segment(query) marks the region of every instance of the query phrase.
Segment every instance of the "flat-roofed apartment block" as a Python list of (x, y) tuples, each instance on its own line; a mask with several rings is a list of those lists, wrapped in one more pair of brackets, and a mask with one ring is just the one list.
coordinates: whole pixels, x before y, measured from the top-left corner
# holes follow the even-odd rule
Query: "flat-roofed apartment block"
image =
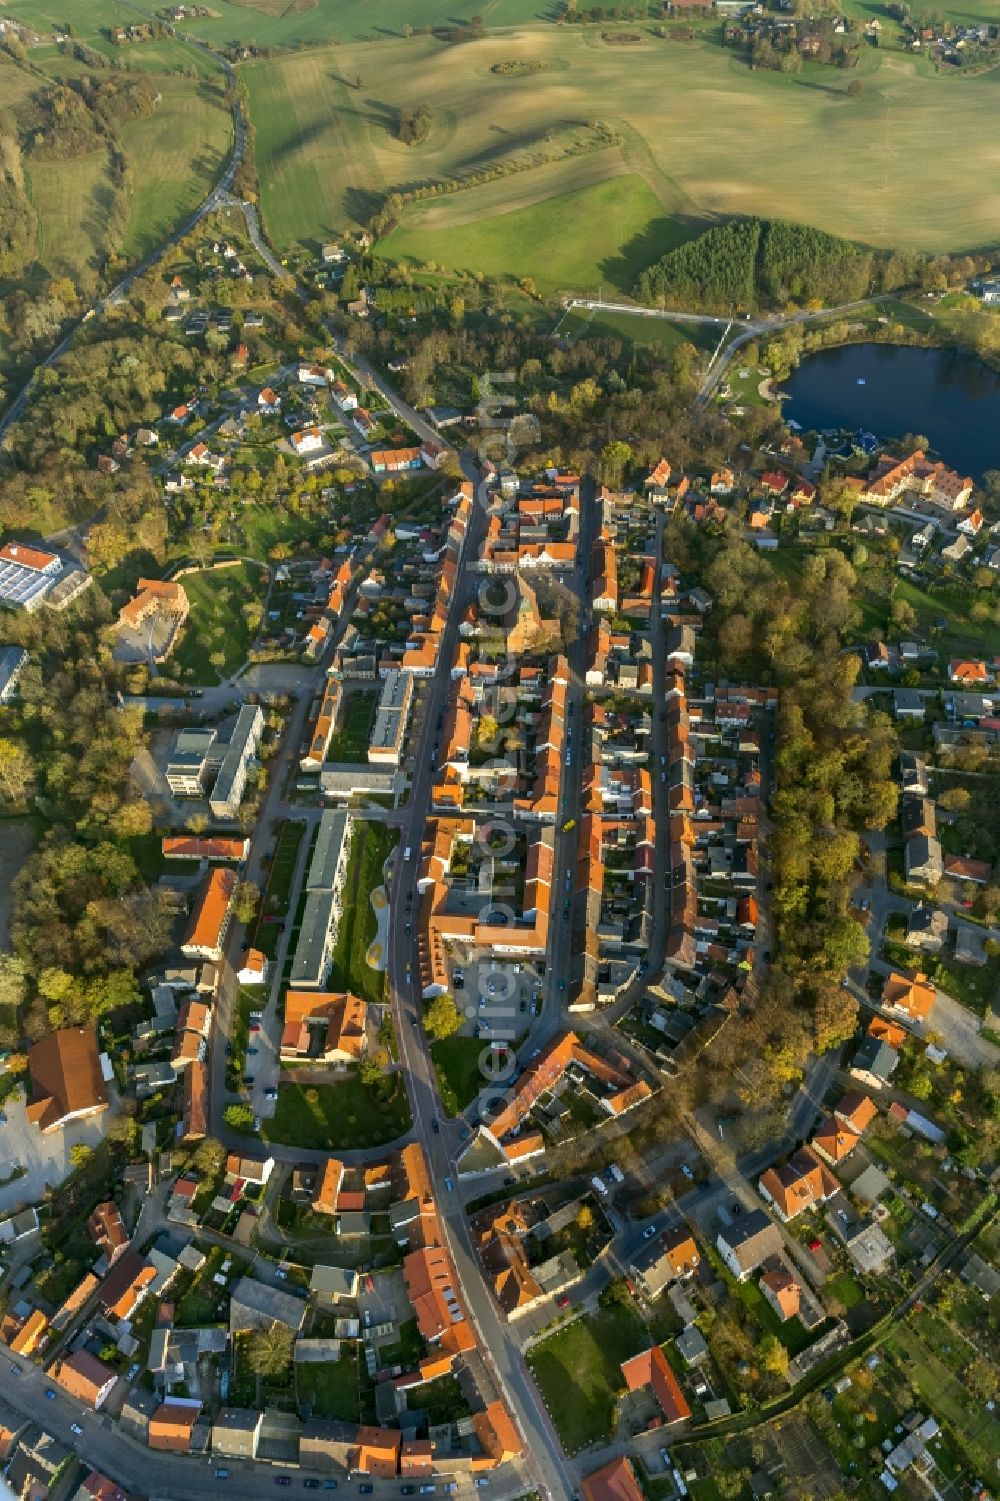
[(174, 797), (200, 797), (204, 794), (211, 772), (221, 764), (221, 753), (215, 729), (182, 729), (175, 735), (163, 773)]
[(260, 706), (247, 704), (241, 708), (218, 773), (209, 801), (211, 812), (217, 818), (231, 818), (238, 810), (246, 785), (250, 764), (256, 753), (264, 726), (264, 716)]
[(306, 900), (299, 937), (296, 945), (289, 982), (293, 989), (323, 988), (329, 971), (332, 950), (343, 902), (343, 889), (350, 852), (352, 817), (346, 809), (327, 809), (322, 814), (306, 880)]
[(403, 746), (408, 726), (413, 694), (413, 675), (397, 669), (390, 669), (385, 676), (368, 749), (369, 763), (399, 766), (401, 759)]
[(213, 815), (221, 819), (234, 817), (245, 789), (250, 764), (257, 750), (264, 723), (263, 712), (259, 705), (245, 705), (240, 711), (228, 741), (220, 739), (215, 728), (185, 729), (177, 732), (169, 752), (163, 774), (174, 797), (203, 797), (210, 786), (209, 806)]

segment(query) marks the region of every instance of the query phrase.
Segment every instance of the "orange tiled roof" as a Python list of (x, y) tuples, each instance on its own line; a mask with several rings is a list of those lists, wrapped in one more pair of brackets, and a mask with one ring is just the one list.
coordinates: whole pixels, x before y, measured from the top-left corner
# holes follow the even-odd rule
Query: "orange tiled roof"
[(624, 1362), (621, 1369), (628, 1391), (635, 1391), (650, 1384), (668, 1423), (677, 1422), (690, 1416), (690, 1409), (663, 1351), (658, 1344)]

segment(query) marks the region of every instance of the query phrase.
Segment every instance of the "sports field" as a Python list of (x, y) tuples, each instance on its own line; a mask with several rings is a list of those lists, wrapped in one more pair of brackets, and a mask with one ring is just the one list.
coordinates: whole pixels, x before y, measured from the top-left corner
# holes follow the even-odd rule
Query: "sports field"
[[(322, 48), (247, 65), (265, 219), (277, 245), (316, 244), (338, 230), (365, 222), (381, 193), (462, 177), (561, 143), (599, 119), (615, 131), (621, 143), (409, 205), (387, 248), (392, 254), (445, 266), (531, 276), (547, 286), (627, 285), (644, 247), (647, 260), (715, 215), (749, 212), (803, 222), (871, 244), (935, 251), (967, 249), (995, 243), (1000, 215), (1000, 148), (981, 124), (1000, 104), (1000, 72), (960, 80), (934, 76), (921, 62), (893, 50), (867, 51), (856, 75), (811, 65), (795, 76), (749, 69), (707, 36), (687, 43), (661, 40), (648, 31), (637, 47), (608, 47), (596, 31), (533, 25), (453, 47), (429, 37)], [(396, 110), (428, 101), (435, 111), (429, 138), (411, 149), (395, 138)], [(505, 76), (491, 72), (492, 64), (521, 58), (547, 61), (550, 69), (533, 75)], [(618, 177), (613, 200), (583, 196)], [(857, 75), (864, 85), (860, 99), (848, 98), (846, 84)], [(570, 242), (579, 238), (598, 245), (594, 254)], [(962, 142), (961, 171), (956, 170), (955, 141)]]

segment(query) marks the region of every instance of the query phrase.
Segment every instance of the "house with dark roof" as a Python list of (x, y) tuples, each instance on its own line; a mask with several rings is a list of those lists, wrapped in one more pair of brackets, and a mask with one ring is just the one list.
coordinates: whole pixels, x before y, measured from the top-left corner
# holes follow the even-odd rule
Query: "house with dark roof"
[(863, 1040), (850, 1065), (849, 1071), (854, 1078), (874, 1089), (887, 1087), (891, 1082), (899, 1061), (899, 1054), (896, 1049), (879, 1038), (868, 1035)]

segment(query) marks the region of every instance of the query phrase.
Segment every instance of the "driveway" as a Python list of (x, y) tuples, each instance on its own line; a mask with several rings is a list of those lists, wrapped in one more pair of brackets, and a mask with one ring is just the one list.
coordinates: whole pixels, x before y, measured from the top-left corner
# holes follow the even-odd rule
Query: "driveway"
[(60, 1184), (71, 1172), (69, 1154), (72, 1146), (80, 1142), (94, 1147), (100, 1142), (112, 1115), (112, 1110), (91, 1119), (72, 1123), (63, 1130), (44, 1136), (27, 1118), (23, 1098), (16, 1101), (9, 1099), (4, 1108), (6, 1121), (1, 1135), (0, 1179), (7, 1177), (18, 1165), (27, 1169), (26, 1174), (0, 1189), (0, 1214), (7, 1215), (27, 1204), (34, 1203), (43, 1198), (48, 1187)]

